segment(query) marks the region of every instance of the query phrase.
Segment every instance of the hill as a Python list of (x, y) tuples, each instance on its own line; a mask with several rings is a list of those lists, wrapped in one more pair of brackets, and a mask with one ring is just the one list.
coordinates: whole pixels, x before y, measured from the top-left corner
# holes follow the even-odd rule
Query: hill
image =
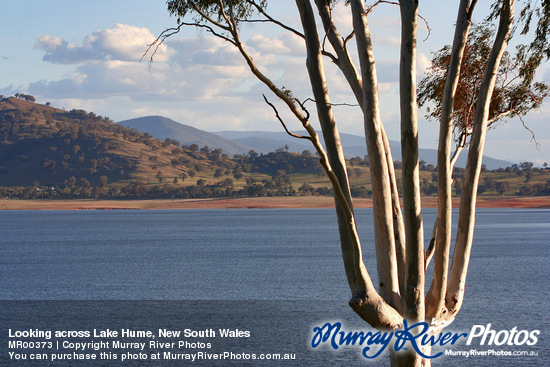
[(83, 110), (66, 111), (21, 98), (10, 97), (0, 99), (0, 197), (27, 198), (134, 198), (175, 197), (193, 198), (202, 197), (288, 195), (297, 192), (292, 187), (288, 173), (319, 176), (319, 164), (316, 156), (284, 152), (277, 152), (266, 154), (238, 154), (231, 158), (220, 148), (200, 147), (196, 144), (182, 145), (171, 137), (161, 141), (148, 134), (115, 123), (109, 119)]
[(196, 144), (200, 147), (207, 146), (213, 148), (222, 148), (223, 152), (232, 155), (240, 153), (244, 154), (250, 151), (252, 148), (237, 142), (230, 141), (211, 133), (185, 125), (165, 117), (159, 116), (149, 116), (132, 119), (117, 122), (119, 124), (131, 128), (144, 133), (148, 133), (157, 139), (164, 140), (168, 138), (173, 139), (184, 145), (189, 145)]
[(218, 165), (198, 151), (185, 150), (179, 147), (178, 142), (170, 139), (163, 141), (155, 139), (150, 135), (119, 125), (108, 119), (82, 110), (67, 111), (17, 98), (5, 98), (0, 101), (0, 186), (30, 186), (57, 185), (103, 186), (107, 183), (136, 181), (147, 182), (158, 182), (160, 176), (178, 177), (204, 168), (219, 167), (222, 163), (220, 154)]

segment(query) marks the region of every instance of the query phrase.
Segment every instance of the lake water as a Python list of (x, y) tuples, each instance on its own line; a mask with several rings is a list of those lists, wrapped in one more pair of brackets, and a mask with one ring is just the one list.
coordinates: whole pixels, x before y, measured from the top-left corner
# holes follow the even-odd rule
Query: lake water
[[(387, 365), (387, 359), (366, 360), (354, 350), (308, 349), (312, 325), (320, 325), (329, 320), (341, 320), (351, 331), (368, 328), (346, 305), (349, 295), (341, 258), (334, 211), (319, 209), (295, 210), (17, 211), (0, 211), (0, 297), (3, 311), (0, 315), (1, 324), (35, 326), (37, 322), (53, 329), (76, 322), (82, 328), (100, 321), (107, 327), (116, 321), (121, 327), (141, 325), (155, 330), (162, 323), (194, 322), (206, 327), (220, 322), (249, 329), (260, 328), (257, 333), (278, 335), (276, 341), (256, 337), (254, 348), (267, 344), (274, 350), (289, 348), (298, 354), (296, 365), (368, 365)], [(550, 365), (548, 333), (550, 325), (546, 304), (549, 296), (550, 234), (550, 210), (479, 209), (464, 304), (455, 322), (447, 329), (458, 332), (469, 332), (473, 325), (491, 324), (492, 330), (541, 330), (535, 346), (475, 347), (480, 350), (536, 351), (538, 356), (516, 357), (440, 357), (433, 365), (477, 365), (481, 366), (524, 365), (539, 366)], [(371, 209), (358, 209), (357, 213), (367, 269), (376, 278), (373, 242)], [(436, 211), (428, 209), (424, 211), (425, 227), (431, 229)], [(22, 365), (6, 357), (6, 349), (1, 349), (0, 364)], [(454, 349), (467, 350), (472, 348), (463, 344)], [(7, 344), (2, 333), (2, 348)]]

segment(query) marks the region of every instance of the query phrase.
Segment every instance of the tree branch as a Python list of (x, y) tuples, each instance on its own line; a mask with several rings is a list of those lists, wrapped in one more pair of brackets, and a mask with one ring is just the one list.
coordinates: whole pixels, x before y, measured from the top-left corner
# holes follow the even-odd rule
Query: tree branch
[[(463, 132), (458, 143), (454, 153), (450, 160), (450, 168), (451, 176), (455, 166), (460, 154), (463, 150), (465, 148), (468, 134), (465, 132)], [(452, 181), (452, 176), (451, 179)]]
[(446, 313), (446, 319), (454, 317), (461, 307), (463, 302), (467, 272), (473, 240), (473, 232), (475, 221), (475, 214), (476, 200), (486, 135), (491, 96), (493, 92), (498, 69), (510, 37), (512, 30), (514, 11), (514, 0), (506, 0), (502, 2), (499, 26), (490, 56), (487, 63), (477, 101), (474, 122), (474, 130), (471, 141), (465, 173), (465, 185), (461, 196), (457, 236), (445, 299)]
[(518, 115), (518, 117), (522, 123), (523, 127), (531, 133), (532, 137), (531, 136), (531, 141), (533, 141), (535, 143), (537, 150), (540, 149), (540, 145), (537, 141), (534, 133), (526, 124), (521, 115)]
[[(339, 103), (330, 103), (326, 105), (335, 106), (340, 106), (355, 107), (359, 107), (361, 106), (357, 104)], [(319, 102), (311, 98), (307, 98), (304, 102), (305, 104), (307, 101), (311, 101), (315, 103), (326, 103), (324, 102)]]
[(334, 64), (338, 65), (339, 61), (337, 57), (325, 49), (325, 43), (328, 37), (328, 36), (325, 32), (325, 35), (323, 39), (322, 48), (322, 54), (325, 56), (329, 57)]
[(387, 4), (399, 6), (399, 3), (397, 2), (381, 0), (378, 0), (377, 2), (372, 5), (367, 7), (366, 10), (366, 15), (370, 14), (370, 12), (374, 10), (374, 8), (380, 4), (384, 3)]
[(349, 35), (345, 37), (343, 41), (344, 47), (346, 50), (347, 48), (347, 44), (350, 40), (354, 38), (355, 34), (355, 33), (353, 30)]
[(378, 84), (371, 38), (363, 0), (351, 0), (351, 8), (361, 70), (362, 81), (360, 85), (357, 79), (352, 81), (353, 85), (362, 87), (362, 102), (367, 149), (371, 162), (370, 168), (373, 190), (374, 227), (375, 237), (375, 243), (378, 265), (380, 292), (384, 299), (390, 303), (398, 302), (400, 289), (396, 251), (392, 187), (390, 177), (390, 167), (394, 162), (387, 162), (387, 154), (384, 142), (384, 132), (380, 116), (378, 89)]
[(442, 101), (437, 165), (438, 169), (438, 200), (437, 229), (433, 231), (436, 237), (433, 241), (434, 247), (434, 265), (432, 282), (426, 297), (426, 316), (436, 319), (444, 311), (448, 272), (452, 229), (452, 165), (451, 152), (453, 125), (453, 117), (456, 92), (459, 81), (462, 63), (470, 30), (472, 10), (475, 3), (468, 0), (461, 0), (458, 11), (452, 48)]
[(153, 57), (157, 52), (159, 48), (164, 42), (167, 38), (171, 36), (180, 32), (181, 28), (184, 24), (183, 23), (176, 27), (168, 28), (163, 31), (152, 43), (148, 45), (143, 55), (140, 57), (140, 63), (149, 52), (154, 46), (154, 49), (150, 57), (149, 63), (149, 70), (153, 62)]
[(227, 31), (231, 32), (236, 30), (237, 28), (236, 23), (232, 9), (232, 4), (233, 3), (229, 2), (230, 11), (230, 15), (228, 16), (225, 11), (224, 7), (224, 3), (223, 0), (218, 0), (219, 4), (219, 10), (220, 14), (225, 20), (229, 26), (227, 30)]
[(164, 42), (168, 38), (180, 32), (181, 28), (184, 26), (192, 26), (205, 29), (210, 33), (215, 36), (228, 42), (236, 46), (235, 42), (231, 39), (215, 31), (212, 27), (205, 24), (197, 23), (192, 23), (182, 22), (177, 26), (179, 27), (169, 28), (163, 31), (155, 41), (148, 46), (145, 52), (140, 59), (140, 61), (149, 53), (154, 45), (154, 49), (151, 54), (150, 59), (148, 63), (150, 68), (153, 62), (154, 56), (157, 52), (159, 48)]
[(419, 180), (418, 133), (416, 93), (416, 55), (418, 11), (418, 2), (414, 0), (400, 0), (401, 24), (401, 35), (399, 83), (401, 126), (401, 133), (403, 196), (403, 205), (406, 245), (406, 283), (404, 299), (405, 303), (405, 315), (409, 320), (423, 321), (425, 316), (424, 297), (425, 280), (424, 261), (424, 240), (421, 198)]
[[(336, 53), (338, 58), (336, 64), (342, 72), (346, 79), (356, 99), (364, 114), (372, 109), (365, 108), (363, 94), (363, 85), (362, 77), (348, 51), (347, 44), (356, 35), (354, 30), (344, 40), (340, 35), (331, 15), (331, 9), (327, 0), (314, 0), (322, 21), (326, 36)], [(404, 294), (403, 289), (405, 282), (405, 241), (404, 226), (400, 204), (397, 182), (389, 141), (383, 125), (380, 122), (380, 132), (382, 136), (382, 144), (384, 148), (384, 154), (386, 158), (387, 169), (389, 176), (391, 196), (391, 202), (393, 214), (393, 227), (397, 259), (399, 285), (400, 289), (400, 294)], [(374, 86), (375, 90), (378, 86)]]
[(431, 33), (431, 27), (430, 27), (428, 22), (423, 16), (419, 15), (418, 16), (424, 23), (428, 32), (428, 33), (425, 39), (423, 40), (425, 41), (430, 37)]
[[(367, 6), (366, 15), (370, 14), (370, 12), (374, 10), (375, 7), (382, 3), (393, 5), (400, 6), (399, 2), (388, 1), (380, 0), (368, 7)], [(424, 40), (424, 41), (428, 39), (431, 33), (431, 29), (428, 22), (423, 16), (419, 15), (418, 16), (419, 18), (423, 20), (427, 29), (428, 33), (428, 34)]]
[(278, 111), (274, 105), (268, 101), (267, 97), (263, 94), (262, 95), (263, 97), (265, 102), (274, 110), (276, 118), (277, 118), (282, 125), (287, 134), (293, 137), (300, 139), (306, 139), (312, 141), (312, 139), (310, 136), (306, 136), (300, 135), (293, 133), (289, 130), (279, 114)]
[(436, 219), (433, 226), (431, 238), (428, 248), (425, 252), (425, 269), (424, 269), (426, 272), (430, 262), (433, 257), (435, 251), (436, 239), (438, 222), (438, 218), (436, 218)]
[[(198, 7), (196, 5), (194, 2), (191, 1), (189, 2), (193, 8), (199, 15), (212, 24), (217, 27), (224, 30), (229, 32), (231, 30), (229, 26), (226, 26), (219, 22), (214, 20), (214, 19), (204, 12)], [(223, 9), (223, 1), (220, 1), (220, 8)]]
[(259, 13), (260, 13), (266, 17), (267, 21), (271, 22), (275, 24), (288, 31), (289, 31), (303, 39), (305, 35), (298, 31), (293, 28), (288, 26), (281, 22), (273, 18), (258, 4), (255, 1), (251, 0), (245, 0), (251, 5), (255, 6)]

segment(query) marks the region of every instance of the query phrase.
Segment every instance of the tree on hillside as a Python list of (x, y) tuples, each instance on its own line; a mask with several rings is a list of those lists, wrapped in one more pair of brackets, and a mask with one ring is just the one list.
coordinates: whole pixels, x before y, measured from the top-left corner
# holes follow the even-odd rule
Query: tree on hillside
[[(475, 0), (460, 0), (453, 44), (449, 49), (448, 68), (442, 88), (440, 112), (440, 144), (438, 154), (438, 217), (428, 251), (424, 250), (424, 236), (420, 197), (421, 184), (419, 175), (416, 74), (416, 45), (418, 14), (418, 0), (399, 0), (402, 27), (399, 72), (401, 125), (403, 209), (400, 205), (397, 181), (388, 139), (381, 119), (374, 54), (367, 15), (371, 12), (361, 0), (346, 1), (353, 21), (353, 34), (342, 37), (332, 13), (336, 0), (314, 0), (317, 16), (309, 0), (295, 0), (303, 31), (296, 30), (269, 16), (266, 0), (169, 0), (167, 9), (177, 17), (178, 25), (165, 31), (151, 47), (153, 51), (167, 38), (187, 26), (197, 27), (234, 45), (254, 75), (271, 90), (300, 122), (306, 131), (303, 136), (290, 132), (274, 104), (264, 97), (285, 130), (294, 137), (311, 141), (333, 186), (344, 266), (351, 292), (350, 306), (358, 315), (375, 328), (383, 330), (397, 330), (407, 323), (425, 321), (443, 327), (453, 320), (463, 303), (466, 277), (473, 238), (475, 205), (486, 132), (489, 123), (491, 102), (505, 50), (512, 32), (514, 14), (514, 0), (503, 0), (495, 3), (493, 16), (498, 18), (497, 32), (491, 38), (488, 55), (481, 65), (483, 72), (476, 92), (474, 113), (469, 118), (470, 136), (468, 161), (460, 191), (461, 195), (458, 229), (452, 263), (450, 267), (451, 229), (452, 160), (451, 151), (455, 102), (470, 29)], [(379, 283), (376, 288), (364, 264), (345, 161), (325, 75), (323, 55), (341, 70), (362, 111), (372, 186), (374, 218), (374, 233)], [(287, 88), (275, 85), (267, 74), (270, 70), (261, 70), (248, 52), (240, 33), (240, 27), (248, 21), (273, 23), (303, 39), (307, 55), (306, 64), (325, 149), (310, 122), (311, 113), (304, 104), (305, 98), (298, 98)], [(429, 365), (430, 361), (410, 348), (390, 351), (392, 365), (409, 366)], [(425, 294), (425, 280), (427, 265), (433, 254), (434, 268), (430, 290)], [(547, 47), (544, 39), (525, 54), (542, 53)], [(359, 64), (349, 55), (354, 38)], [(531, 11), (535, 18), (547, 19), (549, 14)], [(325, 33), (319, 36), (317, 25), (319, 18)], [(536, 30), (548, 28), (548, 23), (539, 22)], [(427, 348), (421, 352), (430, 355)]]

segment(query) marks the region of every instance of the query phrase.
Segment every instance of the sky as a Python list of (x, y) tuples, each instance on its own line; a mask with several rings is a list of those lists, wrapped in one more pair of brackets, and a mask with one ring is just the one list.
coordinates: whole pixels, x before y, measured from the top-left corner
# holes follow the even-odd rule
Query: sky
[[(282, 131), (280, 124), (262, 98), (262, 92), (284, 112), (284, 107), (265, 87), (254, 78), (234, 48), (226, 42), (212, 37), (207, 33), (188, 28), (168, 39), (158, 51), (151, 65), (142, 57), (148, 45), (165, 29), (176, 25), (176, 19), (168, 14), (165, 1), (138, 0), (54, 1), (32, 0), (11, 1), (3, 0), (0, 15), (0, 95), (10, 96), (19, 93), (32, 94), (40, 104), (50, 102), (53, 106), (68, 109), (83, 109), (118, 121), (150, 115), (161, 115), (200, 129), (213, 132), (227, 130), (252, 131)], [(312, 93), (307, 79), (303, 41), (278, 27), (257, 23), (243, 26), (242, 38), (258, 66), (278, 85), (290, 89), (301, 101), (310, 98)], [(379, 81), (382, 119), (391, 140), (399, 140), (398, 74), (399, 52), (399, 8), (391, 5), (380, 5), (369, 16)], [(527, 126), (534, 132), (538, 145), (532, 141), (530, 132), (524, 128), (520, 120), (510, 120), (489, 131), (485, 151), (486, 155), (516, 163), (530, 161), (538, 165), (550, 161), (550, 101), (546, 101), (546, 106), (524, 118)], [(429, 63), (431, 53), (452, 42), (453, 30), (458, 2), (426, 0), (420, 2), (420, 13), (429, 25), (430, 32), (422, 21), (419, 30), (417, 79), (421, 80)], [(354, 98), (338, 70), (326, 59), (325, 64), (332, 103), (337, 104), (354, 104)], [(364, 136), (362, 118), (358, 106), (335, 106), (336, 119), (341, 132)], [(268, 10), (274, 17), (298, 29), (300, 25), (294, 0), (270, 1)], [(419, 131), (420, 147), (437, 148), (438, 123), (424, 119), (425, 111), (419, 110)], [(341, 33), (346, 34), (351, 28), (349, 9), (342, 5), (336, 8), (335, 17)], [(550, 63), (545, 63), (538, 72), (537, 79), (550, 83)], [(474, 20), (480, 23), (487, 14), (487, 2), (479, 2)], [(282, 115), (292, 130), (300, 130), (300, 125), (287, 114)]]

